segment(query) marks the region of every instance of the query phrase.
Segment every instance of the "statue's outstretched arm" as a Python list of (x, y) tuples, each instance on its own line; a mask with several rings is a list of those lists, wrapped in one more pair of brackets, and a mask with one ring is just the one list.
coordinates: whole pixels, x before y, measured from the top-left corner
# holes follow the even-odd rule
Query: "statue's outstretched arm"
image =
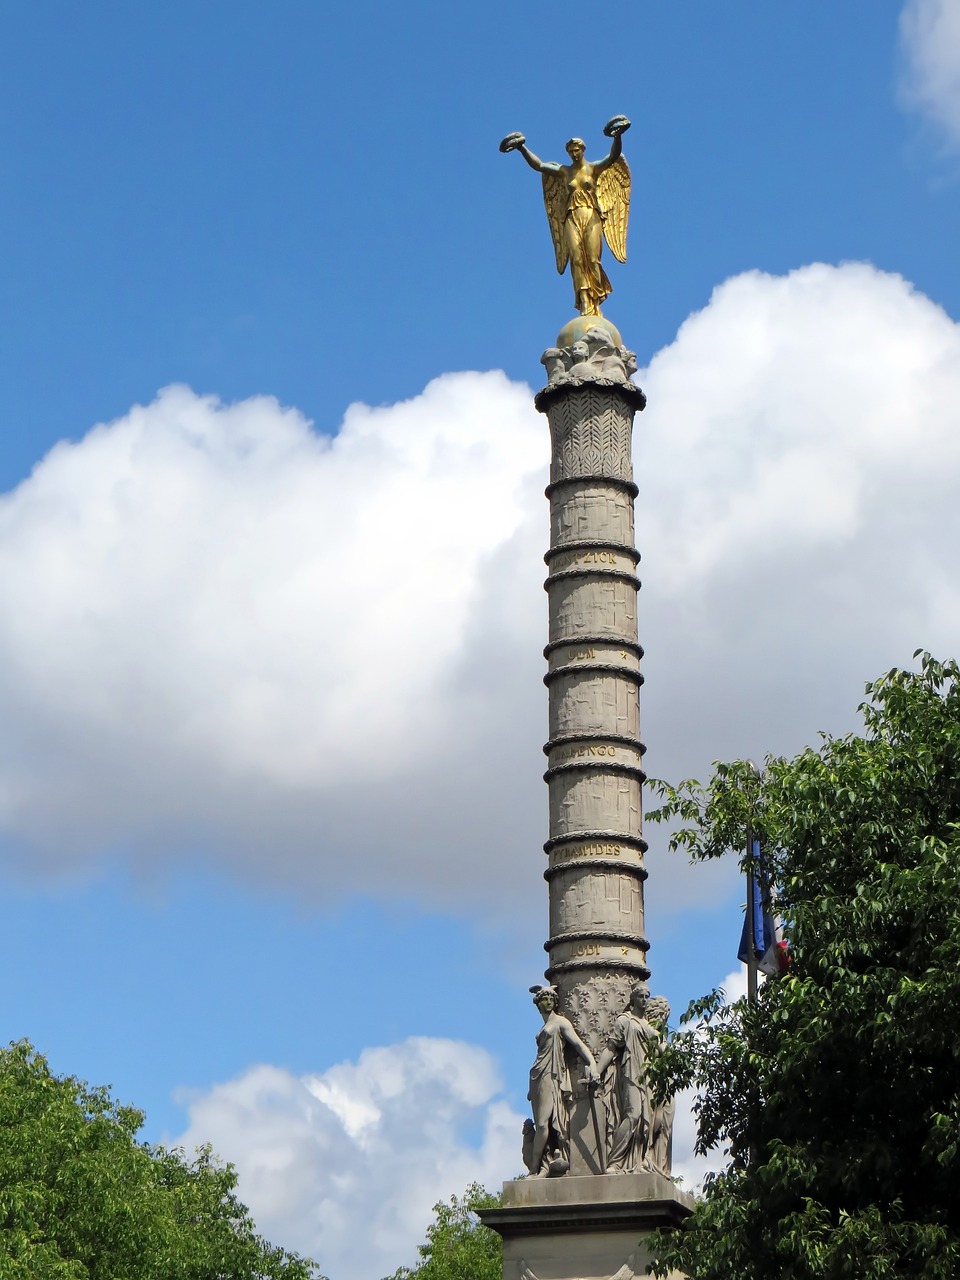
[(528, 165), (536, 171), (541, 173), (552, 172), (559, 172), (562, 166), (552, 162), (544, 162), (527, 147), (524, 135), (517, 131), (506, 136), (499, 144), (499, 150), (503, 153), (515, 150), (519, 150)]
[(621, 138), (618, 134), (614, 139), (609, 154), (602, 159), (593, 163), (593, 168), (596, 173), (602, 172), (608, 168), (619, 158), (622, 153), (622, 142)]
[(604, 128), (604, 133), (613, 139), (610, 151), (606, 157), (593, 164), (594, 171), (599, 173), (613, 165), (622, 153), (622, 135), (630, 126), (630, 121), (624, 116), (618, 116), (612, 118)]
[(570, 1022), (565, 1018), (560, 1018), (560, 1025), (561, 1033), (568, 1044), (574, 1049), (587, 1065), (590, 1072), (596, 1076), (596, 1064), (594, 1056), (588, 1046), (583, 1042)]
[(544, 162), (531, 152), (525, 143), (521, 143), (517, 148), (530, 167), (539, 172), (557, 172), (562, 168), (560, 164), (553, 162)]

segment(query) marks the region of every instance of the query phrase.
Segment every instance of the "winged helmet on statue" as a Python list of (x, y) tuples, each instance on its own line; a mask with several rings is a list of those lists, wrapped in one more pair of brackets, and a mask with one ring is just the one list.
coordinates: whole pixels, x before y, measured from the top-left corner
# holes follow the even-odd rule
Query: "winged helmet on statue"
[(574, 137), (565, 145), (570, 164), (542, 161), (527, 148), (524, 135), (511, 133), (500, 142), (500, 151), (519, 150), (526, 162), (542, 176), (544, 201), (554, 247), (558, 272), (563, 273), (569, 261), (577, 309), (583, 315), (600, 315), (600, 305), (613, 289), (600, 260), (604, 238), (616, 260), (626, 261), (626, 242), (631, 190), (631, 174), (622, 152), (622, 135), (631, 125), (626, 116), (614, 116), (602, 131), (613, 140), (609, 154), (601, 160), (592, 162), (585, 159), (585, 142)]

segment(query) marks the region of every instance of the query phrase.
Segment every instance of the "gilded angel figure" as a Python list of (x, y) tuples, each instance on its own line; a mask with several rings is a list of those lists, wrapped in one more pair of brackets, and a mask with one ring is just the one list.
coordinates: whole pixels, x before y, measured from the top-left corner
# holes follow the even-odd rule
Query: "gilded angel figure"
[(625, 116), (615, 116), (602, 130), (612, 141), (611, 152), (601, 160), (592, 162), (585, 159), (585, 142), (573, 137), (565, 146), (571, 163), (544, 162), (527, 148), (524, 136), (518, 132), (509, 135), (500, 142), (501, 152), (518, 150), (530, 166), (542, 175), (544, 201), (556, 255), (557, 271), (562, 274), (569, 261), (577, 309), (581, 315), (600, 315), (600, 305), (613, 289), (600, 261), (604, 238), (615, 258), (622, 263), (626, 260), (626, 240), (631, 188), (630, 172), (622, 153), (622, 135), (631, 125)]

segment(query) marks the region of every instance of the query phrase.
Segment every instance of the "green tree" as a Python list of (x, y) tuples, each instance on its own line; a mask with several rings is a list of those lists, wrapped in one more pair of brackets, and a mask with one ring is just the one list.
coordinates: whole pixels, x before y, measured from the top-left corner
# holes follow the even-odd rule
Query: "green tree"
[(182, 1152), (138, 1143), (135, 1137), (144, 1120), (141, 1111), (118, 1105), (104, 1088), (91, 1088), (75, 1078), (54, 1076), (43, 1056), (25, 1042), (0, 1050), (0, 1277), (45, 1280), (307, 1280), (318, 1275), (311, 1263), (266, 1243), (257, 1235), (249, 1213), (235, 1196), (236, 1176), (232, 1167), (218, 1165), (207, 1148), (190, 1161)]
[(700, 1152), (727, 1148), (729, 1167), (708, 1182), (687, 1228), (661, 1239), (659, 1262), (702, 1280), (825, 1280), (912, 1277), (953, 1280), (960, 1270), (960, 669), (923, 653), (920, 672), (894, 670), (866, 687), (863, 735), (831, 738), (791, 759), (768, 758), (760, 779), (746, 761), (718, 767), (710, 786), (658, 784), (665, 803), (656, 816), (681, 819), (682, 828), (671, 843), (703, 859), (743, 847), (747, 823), (762, 835), (777, 887), (792, 957), (786, 975), (762, 984), (757, 1003), (724, 1005), (720, 992), (692, 1006), (663, 1063), (675, 1082), (702, 1090), (698, 1113)]
[(476, 1210), (497, 1207), (501, 1197), (487, 1193), (479, 1184), (472, 1184), (462, 1197), (452, 1196), (449, 1203), (439, 1202), (434, 1207), (435, 1218), (428, 1228), (426, 1242), (417, 1248), (422, 1261), (413, 1269), (401, 1267), (387, 1280), (502, 1280), (502, 1257), (501, 1238), (495, 1232), (481, 1224)]

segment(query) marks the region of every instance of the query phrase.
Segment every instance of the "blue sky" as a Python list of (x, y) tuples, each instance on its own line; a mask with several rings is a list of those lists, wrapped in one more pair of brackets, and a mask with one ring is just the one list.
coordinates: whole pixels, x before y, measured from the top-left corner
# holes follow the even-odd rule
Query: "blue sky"
[[(4, 1037), (29, 1036), (54, 1062), (147, 1109), (146, 1136), (211, 1142), (241, 1167), (242, 1186), (269, 1235), (317, 1254), (333, 1277), (377, 1277), (409, 1259), (433, 1198), (511, 1174), (535, 1021), (526, 988), (542, 973), (545, 695), (542, 687), (545, 424), (528, 405), (543, 350), (570, 314), (570, 282), (556, 276), (536, 177), (496, 142), (515, 128), (547, 159), (575, 132), (597, 153), (611, 114), (632, 118), (624, 148), (635, 177), (628, 264), (614, 264), (608, 313), (637, 353), (651, 405), (637, 426), (645, 738), (654, 775), (702, 774), (717, 756), (798, 750), (821, 730), (848, 730), (865, 680), (923, 647), (954, 654), (960, 611), (952, 569), (959, 465), (952, 412), (959, 389), (960, 8), (954, 0), (632, 5), (601, 19), (578, 5), (468, 7), (222, 3), (144, 5), (45, 2), (0, 14), (0, 488), (0, 854)], [(685, 868), (652, 831), (647, 905), (654, 983), (679, 1009), (733, 969), (742, 892), (733, 867)], [(354, 1198), (338, 1201), (324, 1169), (340, 1161), (356, 1180)], [(279, 1203), (286, 1177), (309, 1196), (295, 1212)], [(376, 1187), (371, 1161), (406, 1198)], [(384, 1061), (407, 1083), (390, 1095)]]

